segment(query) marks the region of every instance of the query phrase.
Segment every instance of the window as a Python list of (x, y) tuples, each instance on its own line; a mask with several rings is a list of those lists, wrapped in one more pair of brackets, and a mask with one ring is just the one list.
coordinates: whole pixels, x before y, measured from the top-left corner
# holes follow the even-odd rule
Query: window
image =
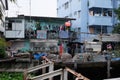
[(59, 11), (59, 10), (57, 7), (57, 15)]
[(69, 3), (67, 1), (64, 6), (66, 10), (69, 6)]
[(94, 12), (91, 10), (90, 9), (89, 14), (92, 16), (94, 16)]
[(8, 23), (6, 23), (5, 26), (6, 30), (12, 30), (12, 23), (10, 22)]
[(72, 2), (72, 0), (69, 1)]
[(95, 30), (96, 29), (92, 26), (89, 27), (89, 32), (93, 34)]
[(77, 11), (76, 12), (75, 10), (74, 15), (77, 15)]
[(78, 12), (78, 18), (80, 18), (80, 9)]
[(72, 13), (70, 13), (69, 16), (72, 17)]
[(99, 34), (102, 32), (103, 33), (107, 33), (107, 26), (102, 26), (102, 29), (99, 25), (99, 27), (94, 27), (94, 31), (95, 29), (94, 33)]
[(111, 16), (112, 18), (112, 11), (108, 11), (108, 16)]

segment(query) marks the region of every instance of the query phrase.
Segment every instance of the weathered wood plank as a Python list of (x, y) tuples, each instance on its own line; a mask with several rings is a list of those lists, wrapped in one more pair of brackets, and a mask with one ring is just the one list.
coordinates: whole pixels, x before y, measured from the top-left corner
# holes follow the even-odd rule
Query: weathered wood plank
[(24, 69), (0, 69), (0, 72), (24, 72), (26, 70)]

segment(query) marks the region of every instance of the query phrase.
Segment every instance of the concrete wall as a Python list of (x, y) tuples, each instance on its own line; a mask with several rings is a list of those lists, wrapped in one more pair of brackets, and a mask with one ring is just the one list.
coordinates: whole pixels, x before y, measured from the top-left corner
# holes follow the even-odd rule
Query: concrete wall
[(112, 8), (113, 6), (112, 5), (112, 1), (110, 0), (89, 0), (89, 8), (92, 7), (97, 7), (108, 8)]

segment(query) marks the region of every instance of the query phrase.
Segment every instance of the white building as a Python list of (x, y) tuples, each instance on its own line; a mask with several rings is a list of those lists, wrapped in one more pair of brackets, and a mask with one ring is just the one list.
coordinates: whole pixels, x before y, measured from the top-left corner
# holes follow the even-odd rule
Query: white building
[(5, 30), (4, 26), (5, 20), (5, 10), (7, 10), (8, 9), (7, 0), (0, 0), (0, 37), (3, 35)]
[(59, 17), (63, 17), (76, 18), (76, 20), (74, 21), (72, 21), (72, 26), (73, 28), (77, 28), (79, 27), (83, 33), (82, 35), (81, 33), (81, 40), (83, 41), (88, 37), (88, 33), (91, 34), (110, 33), (112, 32), (113, 28), (117, 21), (115, 17), (114, 11), (113, 9), (118, 7), (120, 2), (119, 0), (57, 0), (57, 16)]
[(14, 17), (8, 18), (6, 16), (6, 20), (5, 31), (5, 38), (24, 38), (25, 34), (25, 28), (24, 30), (25, 26), (25, 24), (24, 26), (25, 22), (24, 18), (19, 17), (21, 18)]

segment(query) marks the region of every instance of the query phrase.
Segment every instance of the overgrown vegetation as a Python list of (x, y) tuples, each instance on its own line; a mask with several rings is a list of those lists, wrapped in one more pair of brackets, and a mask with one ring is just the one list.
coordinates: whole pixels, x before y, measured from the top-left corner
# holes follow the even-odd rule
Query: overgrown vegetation
[(0, 39), (0, 58), (3, 58), (7, 55), (5, 53), (6, 43), (5, 39), (1, 38)]
[(120, 50), (114, 50), (113, 52), (115, 55), (115, 57), (120, 57)]
[(23, 80), (23, 75), (24, 74), (20, 73), (12, 72), (14, 73), (10, 72), (1, 72), (0, 75), (0, 80)]
[[(119, 21), (118, 24), (117, 23), (113, 30), (113, 33), (116, 33), (120, 34), (120, 23)], [(114, 10), (115, 14), (117, 15), (117, 19), (120, 21), (120, 5), (119, 8)]]
[[(119, 19), (118, 25), (117, 23), (112, 32), (115, 33), (120, 34), (120, 5), (117, 10), (116, 8), (114, 11), (117, 16), (118, 21)], [(116, 57), (120, 57), (120, 43), (118, 43), (117, 46), (117, 48), (113, 51)]]
[(116, 57), (120, 57), (120, 42), (119, 42), (117, 43), (116, 44), (115, 49), (113, 50), (113, 54), (114, 53)]

